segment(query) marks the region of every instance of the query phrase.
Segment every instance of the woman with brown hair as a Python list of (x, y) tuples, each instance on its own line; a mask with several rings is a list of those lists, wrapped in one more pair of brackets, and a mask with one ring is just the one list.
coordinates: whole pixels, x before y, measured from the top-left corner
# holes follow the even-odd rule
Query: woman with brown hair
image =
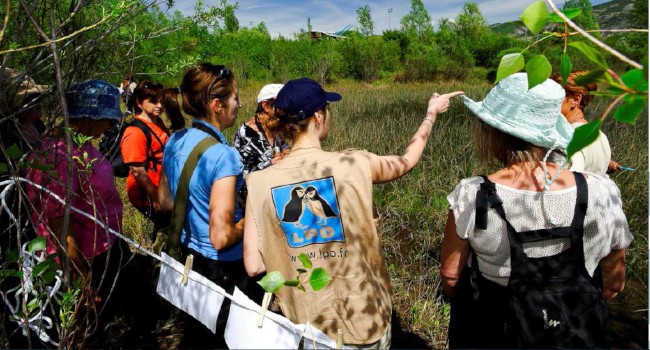
[[(565, 97), (562, 104), (561, 111), (567, 121), (574, 129), (589, 122), (584, 115), (585, 110), (594, 97), (590, 92), (597, 90), (597, 83), (591, 83), (584, 85), (578, 85), (574, 79), (589, 72), (585, 71), (574, 71), (570, 73), (564, 86), (565, 92)], [(575, 154), (571, 158), (571, 170), (576, 171), (584, 171), (602, 175), (619, 170), (621, 170), (621, 165), (611, 159), (611, 150), (608, 139), (601, 130), (597, 139), (592, 143)], [(557, 72), (550, 78), (562, 85), (562, 78)]]
[[(226, 66), (203, 63), (188, 70), (184, 75), (180, 86), (182, 101), (180, 106), (183, 112), (193, 118), (191, 127), (174, 133), (165, 147), (160, 189), (161, 204), (164, 210), (172, 210), (175, 201), (187, 200), (180, 238), (181, 260), (190, 255), (194, 257), (193, 270), (224, 288), (226, 292), (232, 293), (235, 286), (245, 293), (258, 288), (261, 294), (261, 288), (251, 281), (244, 270), (243, 259), (243, 209), (236, 205), (236, 194), (243, 184), (242, 165), (238, 152), (229, 145), (222, 132), (234, 125), (241, 105), (237, 83), (233, 74)], [(202, 326), (193, 326), (188, 330), (201, 332), (187, 338), (191, 341), (200, 341), (203, 347), (216, 347), (225, 345), (223, 337), (229, 309), (229, 300), (225, 300), (217, 321), (216, 337)], [(204, 151), (189, 176), (186, 198), (176, 198), (186, 163), (196, 147), (209, 138), (214, 138), (215, 142)], [(171, 110), (174, 106), (166, 105), (166, 109)]]
[(475, 140), (481, 162), (500, 167), (489, 176), (479, 176), (463, 179), (448, 197), (450, 207), (442, 249), (440, 273), (444, 290), (451, 299), (451, 315), (449, 333), (449, 348), (590, 348), (609, 347), (607, 299), (611, 299), (624, 288), (625, 281), (625, 251), (632, 240), (617, 186), (607, 178), (592, 174), (571, 173), (549, 159), (549, 155), (555, 150), (564, 150), (572, 137), (572, 129), (560, 112), (564, 91), (560, 85), (549, 80), (529, 90), (526, 73), (517, 73), (501, 80), (480, 103), (463, 96), (464, 103), (478, 119)]
[(162, 90), (160, 97), (161, 105), (167, 107), (162, 110), (161, 118), (166, 126), (172, 133), (181, 130), (185, 127), (185, 120), (180, 108), (180, 88), (166, 88)]
[(268, 168), (248, 174), (246, 181), (251, 194), (247, 199), (244, 247), (246, 269), (250, 276), (260, 275), (266, 271), (279, 271), (285, 276), (292, 276), (303, 266), (297, 258), (302, 252), (312, 257), (313, 268), (322, 267), (334, 277), (329, 285), (318, 291), (284, 287), (277, 293), (282, 311), (294, 324), (310, 322), (334, 340), (341, 331), (343, 343), (359, 348), (387, 349), (391, 345), (391, 287), (387, 269), (381, 253), (380, 238), (373, 216), (372, 185), (396, 180), (410, 172), (420, 160), (438, 115), (448, 111), (449, 99), (463, 92), (430, 96), (425, 116), (402, 155), (380, 156), (364, 150), (350, 150), (338, 152), (328, 152), (321, 149), (321, 142), (329, 135), (332, 116), (328, 103), (342, 100), (341, 94), (326, 91), (315, 81), (305, 78), (289, 81), (278, 94), (275, 102), (276, 112), (280, 120), (276, 129), (292, 146), (291, 152)]
[(148, 81), (141, 81), (134, 90), (133, 95), (135, 106), (135, 113), (134, 120), (125, 127), (120, 142), (123, 161), (130, 169), (126, 181), (126, 190), (130, 203), (147, 218), (153, 222), (154, 229), (151, 235), (152, 242), (159, 229), (168, 225), (169, 216), (161, 212), (157, 193), (158, 189), (164, 146), (169, 137), (169, 132), (160, 118), (162, 107), (159, 100), (163, 85)]

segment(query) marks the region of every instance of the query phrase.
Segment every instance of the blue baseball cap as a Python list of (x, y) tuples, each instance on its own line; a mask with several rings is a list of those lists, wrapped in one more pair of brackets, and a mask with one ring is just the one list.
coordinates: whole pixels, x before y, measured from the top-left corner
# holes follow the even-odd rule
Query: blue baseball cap
[(95, 120), (105, 119), (118, 121), (123, 118), (123, 114), (120, 108), (119, 99), (119, 90), (111, 84), (102, 80), (90, 80), (71, 85), (66, 92), (66, 102), (70, 118), (89, 118)]
[(285, 84), (276, 97), (275, 107), (280, 109), (295, 122), (300, 121), (312, 116), (321, 108), (330, 102), (340, 101), (343, 97), (339, 94), (334, 92), (326, 92), (319, 83), (309, 78), (304, 77), (299, 79), (291, 80)]

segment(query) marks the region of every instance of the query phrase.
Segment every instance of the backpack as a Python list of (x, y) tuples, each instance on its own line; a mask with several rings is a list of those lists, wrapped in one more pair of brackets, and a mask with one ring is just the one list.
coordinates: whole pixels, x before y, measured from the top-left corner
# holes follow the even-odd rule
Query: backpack
[(144, 122), (136, 118), (132, 122), (124, 123), (121, 127), (115, 126), (106, 131), (99, 145), (99, 149), (106, 158), (111, 163), (115, 177), (127, 177), (131, 168), (124, 163), (121, 148), (121, 141), (125, 130), (129, 127), (136, 127), (140, 129), (145, 136), (147, 145), (147, 158), (145, 162), (145, 169), (148, 169), (150, 162), (155, 168), (160, 162), (153, 156), (152, 145), (152, 134), (162, 146), (162, 142)]
[[(477, 255), (472, 250), (471, 257), (472, 266), (466, 268), (459, 281), (458, 294), (452, 301), (452, 316), (450, 322), (450, 348), (609, 348), (609, 310), (602, 293), (602, 275), (597, 268), (592, 278), (585, 267), (583, 242), (584, 222), (588, 200), (588, 189), (584, 175), (574, 172), (577, 188), (577, 195), (574, 216), (570, 226), (519, 232), (514, 229), (507, 219), (494, 183), (485, 177), (477, 194), (475, 225), (477, 229), (487, 229), (487, 211), (492, 208), (506, 224), (510, 244), (511, 274), (506, 288), (481, 276)], [(555, 255), (544, 257), (529, 257), (524, 250), (524, 243), (563, 239), (570, 241), (570, 247)]]

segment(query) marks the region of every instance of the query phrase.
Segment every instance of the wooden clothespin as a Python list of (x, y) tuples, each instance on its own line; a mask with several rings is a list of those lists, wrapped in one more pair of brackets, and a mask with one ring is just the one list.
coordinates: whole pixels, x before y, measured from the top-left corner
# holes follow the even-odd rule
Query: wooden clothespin
[(258, 319), (258, 323), (257, 324), (258, 328), (262, 328), (265, 315), (265, 313), (269, 306), (272, 295), (272, 293), (266, 292), (265, 292), (260, 312)]
[(337, 332), (337, 336), (336, 349), (338, 350), (342, 349), (343, 341), (343, 334), (342, 329), (338, 329)]
[(185, 265), (181, 283), (183, 285), (187, 283), (188, 279), (189, 272), (191, 271), (193, 264), (193, 256), (191, 253), (186, 259)]

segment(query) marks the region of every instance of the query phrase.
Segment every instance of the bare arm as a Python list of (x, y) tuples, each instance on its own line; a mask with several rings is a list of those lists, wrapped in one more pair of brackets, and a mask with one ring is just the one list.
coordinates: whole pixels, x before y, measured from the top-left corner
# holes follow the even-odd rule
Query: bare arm
[(252, 214), (249, 203), (247, 203), (246, 208), (244, 231), (244, 244), (243, 248), (244, 264), (247, 272), (250, 277), (256, 276), (266, 271), (266, 268), (261, 254), (259, 250), (257, 226)]
[(158, 201), (160, 206), (160, 211), (171, 211), (173, 208), (173, 200), (170, 188), (169, 187), (164, 169), (165, 168), (161, 168), (160, 180), (157, 192)]
[(403, 155), (399, 156), (380, 156), (370, 153), (370, 163), (373, 183), (380, 183), (393, 181), (403, 176), (412, 170), (419, 161), (421, 157), (438, 114), (446, 112), (449, 106), (449, 99), (464, 93), (461, 91), (457, 91), (452, 93), (440, 95), (436, 93), (433, 94), (428, 103), (427, 113), (422, 123), (410, 141)]
[(234, 224), (235, 198), (236, 176), (227, 176), (216, 181), (212, 184), (209, 205), (209, 234), (210, 240), (216, 250), (221, 250), (229, 247), (241, 241), (243, 237), (244, 219)]
[(623, 291), (625, 284), (625, 249), (615, 249), (610, 252), (610, 254), (601, 260), (599, 264), (603, 277), (603, 296), (608, 300), (614, 298), (619, 292)]
[(456, 286), (468, 258), (470, 251), (469, 241), (460, 239), (457, 234), (456, 229), (455, 219), (450, 209), (448, 216), (442, 248), (440, 274), (441, 275), (443, 288), (446, 295), (451, 298), (455, 295)]
[(158, 198), (158, 191), (152, 182), (148, 175), (143, 163), (129, 163), (130, 172), (133, 174), (136, 181), (141, 190), (145, 192), (151, 201), (155, 212), (159, 212), (161, 207), (160, 206)]

